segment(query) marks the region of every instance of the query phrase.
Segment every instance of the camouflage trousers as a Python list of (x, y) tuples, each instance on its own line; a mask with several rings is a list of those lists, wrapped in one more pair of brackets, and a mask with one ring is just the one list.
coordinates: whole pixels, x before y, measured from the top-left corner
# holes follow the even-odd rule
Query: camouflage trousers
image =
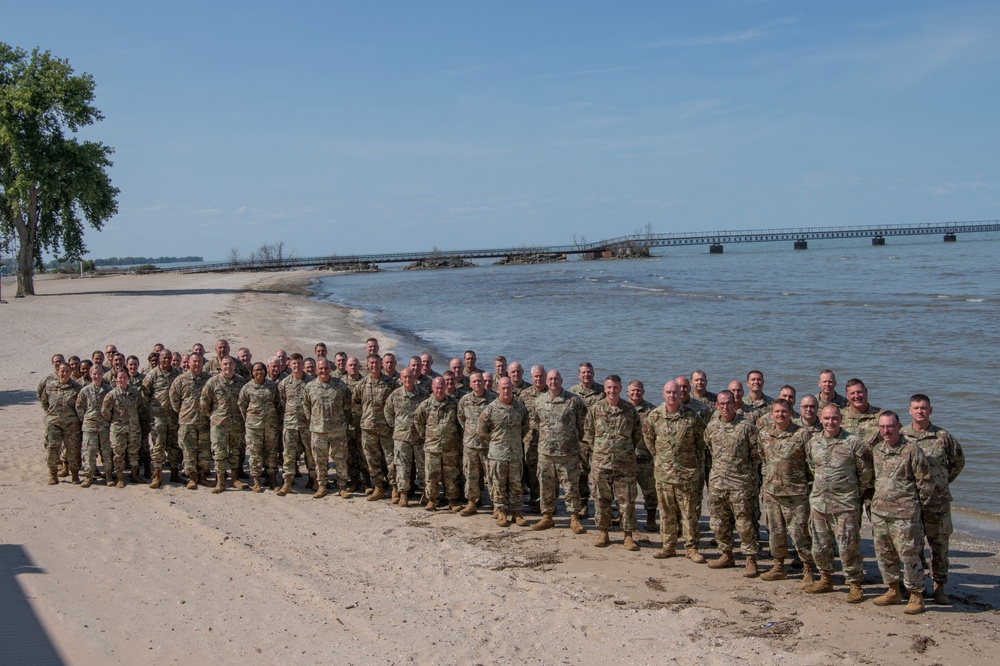
[(652, 459), (637, 459), (637, 469), (636, 478), (640, 493), (642, 493), (647, 520), (655, 520), (657, 509), (659, 504), (658, 499), (658, 492), (654, 475), (654, 467)]
[(811, 508), (809, 524), (810, 532), (813, 543), (812, 550), (813, 559), (819, 571), (832, 574), (834, 570), (833, 555), (835, 542), (839, 551), (845, 577), (848, 583), (862, 583), (864, 578), (863, 560), (860, 551), (860, 515), (858, 511), (845, 511), (834, 513), (826, 513)]
[(527, 490), (531, 502), (533, 503), (538, 501), (540, 497), (540, 491), (538, 473), (538, 456), (537, 441), (525, 448), (524, 454), (522, 475), (523, 479), (523, 483)]
[(151, 445), (150, 441), (151, 431), (151, 426), (149, 422), (140, 420), (140, 427), (139, 464), (146, 465), (151, 463)]
[(635, 506), (637, 495), (635, 474), (627, 471), (606, 469), (591, 467), (590, 478), (590, 484), (595, 504), (595, 522), (598, 527), (605, 530), (611, 528), (612, 516), (612, 502), (616, 501), (620, 510), (621, 524), (623, 531), (630, 532), (636, 530), (636, 515)]
[(796, 551), (804, 563), (812, 565), (812, 542), (809, 531), (809, 523), (810, 507), (807, 495), (793, 496), (774, 496), (766, 492), (761, 492), (762, 513), (768, 530), (770, 550), (772, 557), (785, 559), (789, 555), (787, 541), (790, 536)]
[(97, 457), (99, 453), (106, 471), (111, 470), (112, 456), (110, 437), (110, 430), (103, 427), (100, 431), (83, 432), (82, 472), (86, 475), (97, 475)]
[(210, 468), (211, 456), (211, 448), (209, 426), (205, 425), (178, 425), (178, 437), (183, 453), (184, 472), (189, 476), (195, 473), (207, 474)]
[(269, 474), (276, 473), (278, 465), (278, 430), (276, 426), (268, 426), (261, 428), (246, 427), (245, 438), (249, 463), (249, 469), (251, 477), (259, 477), (265, 468)]
[[(463, 459), (463, 468), (465, 479), (465, 495), (468, 500), (479, 502), (484, 485), (490, 490), (490, 497), (493, 498), (492, 487), (493, 480), (490, 471), (490, 463), (487, 459), (487, 451), (483, 449), (465, 447)], [(522, 464), (518, 459), (517, 464), (518, 481), (518, 490), (513, 496), (517, 497), (519, 501), (522, 494), (521, 487)]]
[[(734, 545), (733, 534), (734, 528), (741, 538), (741, 550), (744, 555), (757, 555), (759, 551), (758, 532), (754, 516), (757, 505), (757, 496), (753, 488), (738, 490), (729, 490), (710, 488), (708, 501), (709, 505), (710, 528), (714, 534), (720, 551), (725, 552), (732, 552)], [(661, 521), (666, 513), (665, 507), (661, 512)]]
[(581, 507), (586, 505), (591, 496), (589, 481), (591, 470), (590, 457), (591, 459), (591, 451), (581, 446), (580, 457), (579, 496), (581, 499)]
[(128, 465), (134, 470), (138, 470), (139, 461), (140, 431), (138, 427), (112, 425), (110, 429), (110, 436), (114, 467), (115, 471), (121, 471)]
[(883, 582), (887, 584), (903, 581), (906, 589), (922, 595), (923, 583), (923, 570), (920, 560), (924, 537), (921, 520), (897, 519), (884, 517), (873, 513), (871, 518), (872, 522), (874, 547), (877, 562)]
[[(509, 461), (499, 460), (487, 460), (490, 496), (496, 510), (503, 511), (507, 516), (520, 511), (523, 490), (522, 481), (522, 461), (518, 459)], [(466, 449), (466, 460), (472, 455), (478, 456), (482, 452), (478, 450)], [(467, 495), (471, 501), (473, 497), (479, 498), (475, 496)], [(469, 487), (467, 472), (467, 489)]]
[(461, 497), (462, 489), (459, 481), (461, 472), (461, 446), (446, 447), (440, 452), (425, 451), (425, 498), (431, 501), (437, 501), (441, 485), (443, 484), (446, 498), (449, 502), (456, 501)]
[(286, 428), (283, 431), (283, 478), (293, 479), (296, 472), (299, 454), (305, 457), (308, 474), (309, 478), (315, 478), (317, 474), (310, 433)]
[(80, 425), (78, 421), (63, 424), (47, 423), (45, 430), (45, 441), (47, 453), (47, 465), (50, 472), (56, 473), (61, 457), (64, 451), (71, 471), (79, 471), (81, 464), (81, 446), (82, 442)]
[(172, 467), (178, 466), (182, 463), (183, 454), (178, 442), (178, 425), (176, 417), (164, 416), (155, 416), (151, 434), (151, 459), (154, 469), (159, 469), (166, 462)]
[(364, 455), (367, 462), (368, 471), (372, 481), (377, 484), (384, 485), (388, 484), (394, 488), (396, 487), (396, 474), (394, 458), (394, 445), (390, 433), (384, 433), (376, 431), (362, 430), (361, 438)]
[(567, 511), (571, 514), (578, 513), (581, 507), (581, 501), (578, 492), (578, 480), (580, 473), (580, 459), (579, 455), (563, 456), (552, 456), (538, 453), (538, 471), (540, 494), (540, 505), (542, 513), (555, 514), (558, 493), (560, 485), (565, 495), (565, 503)]
[(348, 446), (346, 436), (341, 433), (311, 433), (311, 442), (313, 454), (315, 460), (316, 478), (320, 487), (328, 485), (328, 463), (332, 460), (337, 475), (340, 488), (344, 490), (348, 489)]
[(663, 545), (666, 549), (677, 543), (679, 529), (687, 548), (698, 548), (700, 537), (700, 521), (701, 479), (692, 482), (675, 484), (664, 482), (656, 482), (656, 488), (660, 510), (660, 533)]
[(359, 487), (371, 487), (371, 483), (364, 454), (361, 443), (360, 429), (353, 426), (348, 429), (348, 457), (349, 473), (350, 479), (356, 483)]
[(210, 425), (210, 435), (212, 455), (215, 462), (216, 471), (224, 474), (227, 469), (236, 470), (241, 470), (241, 454), (245, 449), (245, 433), (242, 426), (230, 425)]
[[(409, 492), (411, 485), (411, 480), (410, 473), (415, 463), (414, 456), (414, 447), (412, 441), (402, 440), (393, 440), (393, 449), (394, 463), (396, 474), (395, 485), (399, 492)], [(422, 460), (419, 468), (423, 469)]]
[[(923, 529), (931, 555), (930, 566), (930, 573), (933, 581), (941, 583), (946, 582), (949, 568), (949, 549), (950, 537), (953, 531), (950, 502), (938, 506), (924, 509), (921, 516)], [(922, 555), (923, 548), (922, 543), (920, 549)]]

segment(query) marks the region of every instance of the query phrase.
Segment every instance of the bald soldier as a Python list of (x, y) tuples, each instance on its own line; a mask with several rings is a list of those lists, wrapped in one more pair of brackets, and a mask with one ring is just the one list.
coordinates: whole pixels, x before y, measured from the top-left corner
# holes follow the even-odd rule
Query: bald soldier
[(499, 527), (507, 527), (512, 519), (518, 526), (526, 527), (531, 524), (522, 516), (521, 501), (522, 489), (521, 478), (522, 448), (524, 439), (528, 436), (530, 425), (527, 409), (513, 397), (513, 381), (507, 377), (499, 380), (497, 398), (489, 402), (480, 413), (475, 426), (479, 439), (488, 445), (488, 471), (495, 516)]
[(236, 373), (236, 360), (225, 354), (219, 361), (219, 373), (209, 379), (202, 391), (202, 412), (210, 417), (210, 439), (217, 477), (217, 483), (212, 493), (220, 493), (224, 490), (227, 470), (231, 470), (231, 488), (239, 490), (246, 486), (239, 480), (240, 454), (245, 448), (245, 423), (238, 403), (240, 392), (246, 383), (245, 379)]
[(391, 393), (385, 403), (384, 412), (387, 423), (392, 427), (392, 434), (396, 475), (397, 498), (394, 503), (403, 508), (408, 506), (411, 467), (416, 466), (418, 477), (423, 478), (424, 460), (414, 461), (414, 444), (415, 434), (413, 426), (413, 418), (419, 404), (428, 398), (428, 394), (416, 381), (415, 372), (411, 365), (401, 371), (400, 375), (402, 384)]
[(422, 442), (425, 458), (425, 510), (433, 511), (437, 508), (440, 485), (444, 485), (445, 496), (450, 510), (456, 513), (462, 509), (459, 499), (462, 491), (460, 486), (462, 437), (458, 417), (458, 400), (445, 394), (444, 379), (439, 377), (432, 380), (432, 395), (418, 406), (413, 418), (416, 439)]
[[(458, 401), (458, 418), (463, 434), (463, 470), (465, 478), (465, 493), (468, 503), (459, 514), (463, 516), (475, 515), (483, 488), (489, 486), (488, 442), (480, 437), (478, 430), (478, 420), (480, 415), (487, 406), (497, 398), (497, 394), (487, 389), (483, 373), (474, 373), (468, 377), (471, 391)], [(518, 503), (517, 510), (520, 511), (520, 491), (516, 496)], [(521, 473), (520, 465), (516, 472)]]
[[(389, 396), (399, 385), (396, 381), (383, 375), (381, 359), (376, 352), (367, 357), (367, 366), (369, 374), (352, 387), (353, 402), (361, 406), (362, 413), (360, 421), (362, 446), (370, 475), (375, 486), (367, 501), (376, 501), (386, 496), (386, 485), (391, 486), (392, 500), (398, 500), (392, 434), (392, 429), (386, 421), (384, 411), (385, 403)], [(372, 338), (368, 342), (369, 346), (374, 341), (377, 349), (377, 341)]]
[(192, 353), (188, 359), (189, 366), (188, 370), (172, 382), (169, 391), (170, 408), (178, 415), (178, 439), (183, 451), (183, 462), (185, 471), (189, 478), (186, 489), (196, 490), (199, 479), (204, 485), (208, 485), (207, 479), (210, 467), (211, 451), (208, 414), (202, 411), (201, 393), (209, 378), (207, 373), (202, 372), (202, 356)]

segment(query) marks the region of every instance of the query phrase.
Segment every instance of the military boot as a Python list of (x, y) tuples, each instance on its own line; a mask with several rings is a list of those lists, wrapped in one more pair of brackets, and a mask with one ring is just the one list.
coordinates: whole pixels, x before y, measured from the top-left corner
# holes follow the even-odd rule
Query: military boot
[(169, 481), (172, 483), (184, 483), (181, 477), (181, 473), (178, 466), (171, 466), (169, 470), (170, 472), (170, 477)]
[[(408, 493), (402, 492), (399, 497), (396, 504), (402, 508), (407, 508), (409, 505), (409, 500)], [(340, 496), (348, 498), (351, 496), (349, 492), (342, 490)]]
[(390, 501), (391, 504), (397, 504), (399, 497), (399, 492), (397, 487), (393, 486), (391, 490)]
[(111, 469), (105, 469), (105, 475), (106, 484), (109, 488), (114, 485), (113, 473)]
[(863, 589), (860, 583), (849, 583), (850, 588), (846, 600), (847, 603), (856, 604), (864, 601), (864, 596)]
[(94, 476), (92, 473), (86, 475), (81, 484), (81, 488), (89, 488), (92, 484), (94, 480)]
[(718, 558), (709, 562), (707, 567), (714, 569), (728, 568), (735, 567), (735, 560), (732, 551), (723, 551)]
[(212, 483), (209, 480), (209, 470), (205, 469), (197, 471), (197, 479), (199, 484), (207, 487), (213, 487)]
[(936, 604), (943, 605), (949, 605), (949, 599), (944, 590), (944, 582), (935, 581), (933, 584), (933, 597)]
[(877, 606), (884, 606), (897, 605), (902, 603), (902, 597), (900, 591), (900, 582), (895, 582), (889, 583), (887, 591), (883, 594), (873, 599), (873, 604)]
[(116, 488), (121, 489), (125, 487), (125, 473), (123, 469), (117, 469), (116, 472)]
[(555, 524), (552, 518), (552, 512), (544, 512), (541, 520), (532, 527), (532, 529), (537, 531), (549, 529), (555, 526)]
[(274, 491), (282, 485), (278, 483), (276, 470), (271, 470), (267, 472), (268, 483)]
[(818, 580), (812, 584), (804, 588), (804, 591), (811, 594), (826, 593), (833, 591), (832, 577), (832, 573), (820, 571)]
[(247, 484), (240, 480), (238, 473), (232, 473), (231, 486), (235, 490), (241, 490), (247, 487)]
[(198, 472), (194, 471), (189, 475), (186, 489), (193, 490), (197, 489), (198, 483)]
[(152, 474), (152, 469), (151, 460), (147, 460), (142, 463), (142, 468), (144, 478), (151, 478)]
[(596, 547), (606, 547), (609, 545), (610, 541), (608, 530), (603, 528), (599, 530), (599, 534), (593, 545)]
[(162, 481), (162, 469), (155, 469), (152, 474), (152, 478), (149, 487), (152, 489), (157, 489), (161, 487)]
[(68, 462), (62, 461), (59, 464), (57, 471), (57, 475), (60, 477), (66, 477), (69, 475), (69, 471)]
[(133, 483), (141, 483), (142, 479), (139, 476), (138, 469), (138, 465), (133, 465), (130, 469), (130, 481)]
[[(283, 485), (276, 491), (276, 495), (280, 496), (284, 496), (288, 494), (293, 492), (293, 485), (294, 477), (290, 476), (286, 476), (284, 479)], [(259, 481), (258, 479), (257, 485), (259, 485)]]
[(320, 499), (326, 496), (328, 492), (328, 486), (325, 484), (317, 486), (319, 487), (314, 494), (312, 498)]
[(577, 514), (578, 518), (585, 519), (590, 517), (589, 508), (589, 500), (585, 500), (581, 497), (583, 504), (581, 508)]
[(47, 485), (55, 485), (59, 484), (59, 480), (57, 471), (50, 471), (48, 480)]
[(655, 512), (647, 512), (646, 518), (646, 522), (645, 527), (647, 532), (654, 533), (658, 530), (658, 526), (655, 519)]
[(521, 511), (516, 511), (513, 513), (513, 517), (515, 524), (521, 527), (527, 527), (531, 525), (529, 521), (523, 517)]
[(475, 502), (470, 500), (464, 509), (460, 513), (461, 516), (466, 517), (474, 515), (477, 513), (477, 507)]
[(759, 574), (756, 556), (754, 555), (746, 555), (745, 569), (742, 575), (747, 578), (756, 578)]
[(570, 520), (570, 528), (573, 533), (578, 534), (582, 534), (586, 532), (585, 527), (580, 523), (580, 519), (578, 514), (572, 514)]
[[(260, 482), (260, 475), (256, 476), (252, 476), (251, 479), (252, 484), (251, 489), (253, 493), (262, 493), (263, 489)], [(286, 494), (278, 492), (280, 494)]]
[(685, 557), (695, 563), (704, 564), (706, 561), (705, 557), (698, 551), (697, 547), (687, 547), (686, 550)]
[(81, 483), (78, 471), (71, 471), (71, 482), (74, 484), (79, 484)]
[(664, 543), (660, 549), (653, 554), (653, 558), (658, 559), (667, 559), (676, 556), (676, 546), (672, 543)]
[[(217, 481), (211, 492), (214, 494), (218, 494), (223, 492), (225, 488), (225, 481), (226, 475), (224, 471), (220, 470), (217, 473)], [(236, 470), (232, 470), (232, 474), (234, 478), (236, 475)]]
[(386, 496), (384, 486), (382, 483), (377, 483), (372, 493), (367, 497), (367, 501), (371, 502), (376, 501), (382, 499)]
[(437, 502), (433, 499), (427, 500), (427, 504), (423, 507), (425, 511), (432, 512), (437, 509)]
[(449, 500), (449, 511), (456, 513), (460, 513), (463, 508), (461, 504), (458, 500)]
[(508, 527), (510, 523), (507, 518), (506, 512), (498, 512), (496, 521), (498, 526), (503, 527)]
[(640, 548), (633, 538), (631, 531), (624, 531), (623, 547), (628, 551), (638, 551)]
[(760, 576), (763, 581), (773, 581), (784, 580), (788, 578), (788, 576), (784, 566), (784, 562), (783, 558), (774, 557), (774, 563), (771, 569)]
[(922, 592), (921, 590), (911, 591), (909, 600), (904, 610), (904, 614), (913, 615), (924, 612), (924, 604)]
[(802, 580), (801, 589), (805, 590), (813, 584), (813, 565), (809, 563), (803, 562)]

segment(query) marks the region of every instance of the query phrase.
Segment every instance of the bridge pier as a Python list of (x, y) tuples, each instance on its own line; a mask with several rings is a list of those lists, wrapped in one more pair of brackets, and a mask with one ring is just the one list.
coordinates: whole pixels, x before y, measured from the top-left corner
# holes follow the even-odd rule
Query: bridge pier
[(722, 254), (724, 250), (722, 243), (713, 243), (710, 245), (709, 252), (711, 254)]
[(943, 238), (944, 242), (956, 242), (957, 240), (956, 234), (952, 233), (946, 233)]
[(808, 249), (808, 245), (807, 241), (803, 239), (799, 239), (794, 242), (794, 250), (804, 250)]
[(876, 236), (872, 238), (872, 246), (885, 246), (885, 238), (882, 236)]

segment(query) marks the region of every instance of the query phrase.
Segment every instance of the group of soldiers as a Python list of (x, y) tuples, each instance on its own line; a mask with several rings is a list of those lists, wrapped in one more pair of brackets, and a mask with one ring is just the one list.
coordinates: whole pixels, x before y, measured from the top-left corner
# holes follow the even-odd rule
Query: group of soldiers
[[(534, 364), (526, 381), (523, 365), (497, 355), (491, 372), (480, 370), (474, 350), (451, 360), (445, 373), (436, 373), (430, 353), (410, 357), (400, 370), (394, 353), (380, 354), (375, 337), (365, 344), (365, 373), (359, 359), (317, 343), (312, 358), (279, 350), (265, 362), (254, 362), (247, 347), (230, 356), (230, 343), (220, 338), (209, 361), (201, 343), (182, 355), (155, 344), (145, 368), (110, 345), (86, 359), (53, 355), (53, 373), (40, 382), (37, 394), (45, 412), (45, 438), (50, 485), (67, 476), (85, 488), (95, 483), (100, 457), (108, 486), (142, 482), (140, 466), (152, 489), (160, 488), (166, 466), (172, 482), (211, 486), (214, 493), (244, 488), (246, 457), (254, 493), (269, 485), (280, 497), (291, 493), (303, 457), (314, 498), (327, 496), (332, 461), (339, 495), (348, 499), (363, 491), (372, 502), (388, 497), (395, 506), (408, 507), (412, 498), (428, 512), (443, 506), (465, 517), (477, 514), (486, 489), (497, 525), (552, 529), (561, 488), (572, 532), (582, 534), (593, 498), (598, 547), (609, 546), (612, 524), (621, 524), (624, 549), (638, 551), (636, 501), (643, 493), (647, 531), (659, 531), (663, 543), (653, 558), (676, 557), (678, 537), (683, 539), (686, 559), (701, 564), (699, 520), (706, 486), (710, 524), (720, 555), (707, 564), (712, 569), (735, 567), (733, 531), (739, 536), (746, 577), (783, 581), (801, 563), (803, 589), (810, 594), (832, 591), (836, 547), (849, 588), (848, 603), (864, 601), (860, 529), (864, 513), (871, 521), (878, 567), (888, 590), (873, 600), (876, 605), (900, 604), (908, 592), (907, 614), (923, 612), (924, 540), (929, 544), (933, 599), (945, 605), (951, 523), (949, 487), (965, 465), (961, 445), (946, 431), (930, 423), (930, 398), (916, 393), (909, 402), (910, 424), (903, 426), (897, 413), (871, 406), (864, 382), (852, 378), (841, 397), (833, 371), (820, 372), (817, 393), (796, 398), (794, 386), (782, 386), (776, 400), (763, 393), (764, 373), (753, 369), (744, 382), (735, 380), (717, 394), (707, 391), (707, 375), (698, 370), (665, 383), (659, 407), (646, 400), (643, 383), (610, 375), (597, 384), (590, 362), (578, 366), (579, 383), (565, 390), (561, 373)], [(766, 527), (773, 566), (762, 575), (758, 569), (760, 519)], [(528, 512), (542, 515), (534, 525), (523, 516)]]

